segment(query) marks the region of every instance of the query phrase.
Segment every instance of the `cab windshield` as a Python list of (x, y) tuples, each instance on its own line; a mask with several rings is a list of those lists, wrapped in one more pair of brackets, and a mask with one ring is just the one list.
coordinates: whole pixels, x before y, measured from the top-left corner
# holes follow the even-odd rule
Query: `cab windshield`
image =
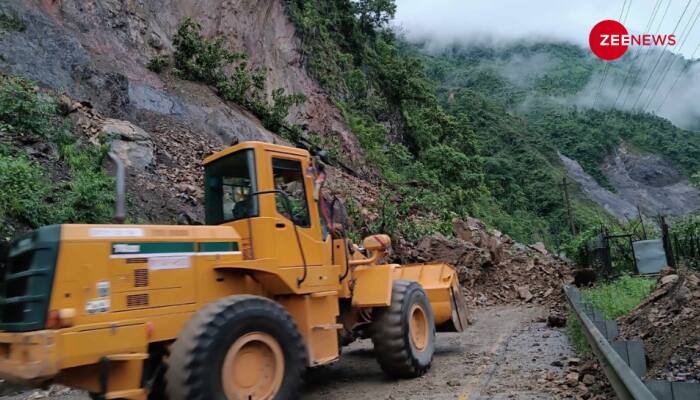
[(216, 225), (231, 221), (258, 216), (258, 196), (253, 195), (257, 190), (256, 186), (254, 152), (250, 150), (242, 150), (212, 162), (205, 166), (205, 203), (206, 223), (210, 225)]

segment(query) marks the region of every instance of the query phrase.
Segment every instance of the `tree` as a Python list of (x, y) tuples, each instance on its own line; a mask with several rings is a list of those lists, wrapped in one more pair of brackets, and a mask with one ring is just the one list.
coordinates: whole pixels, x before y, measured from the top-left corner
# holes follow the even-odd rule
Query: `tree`
[(394, 0), (359, 0), (354, 3), (355, 7), (355, 12), (362, 28), (367, 33), (372, 33), (383, 28), (394, 18), (396, 11), (396, 5)]

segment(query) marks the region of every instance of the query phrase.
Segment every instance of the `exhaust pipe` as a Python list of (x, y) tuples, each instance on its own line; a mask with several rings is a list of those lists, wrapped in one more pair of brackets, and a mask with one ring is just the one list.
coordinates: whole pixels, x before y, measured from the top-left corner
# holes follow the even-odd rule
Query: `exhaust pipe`
[(116, 183), (115, 192), (116, 196), (115, 213), (113, 219), (115, 223), (124, 224), (126, 216), (125, 211), (125, 168), (121, 159), (113, 152), (109, 152), (108, 155), (115, 164), (116, 166)]

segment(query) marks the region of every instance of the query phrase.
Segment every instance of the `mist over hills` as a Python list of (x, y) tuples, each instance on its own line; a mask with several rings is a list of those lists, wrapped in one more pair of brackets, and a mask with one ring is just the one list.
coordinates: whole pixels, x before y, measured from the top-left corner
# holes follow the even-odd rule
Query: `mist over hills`
[[(474, 98), (507, 116), (495, 117), (516, 119), (519, 132), (531, 144), (526, 148), (511, 143), (504, 137), (497, 141), (489, 128), (476, 129), (476, 134), (481, 140), (481, 151), (488, 160), (517, 159), (522, 151), (538, 153), (557, 171), (576, 162), (591, 179), (577, 180), (583, 199), (591, 200), (611, 214), (624, 219), (637, 204), (649, 215), (663, 214), (682, 215), (698, 208), (697, 191), (690, 183), (697, 185), (700, 171), (700, 137), (695, 130), (698, 126), (698, 107), (690, 99), (700, 88), (695, 86), (697, 63), (667, 52), (632, 53), (607, 66), (578, 45), (565, 43), (502, 43), (494, 46), (454, 44), (440, 47), (431, 42), (405, 43), (405, 50), (424, 61), (428, 75), (436, 83), (438, 96), (452, 113), (474, 112)], [(611, 196), (623, 196), (615, 201), (604, 201), (592, 194), (602, 190), (609, 191)], [(657, 175), (672, 176), (667, 185), (655, 185), (653, 177)], [(508, 172), (488, 169), (493, 163), (487, 162), (487, 176), (508, 176)], [(651, 73), (657, 60), (661, 66), (668, 66), (668, 74)], [(614, 163), (620, 154), (627, 154), (628, 163)], [(632, 174), (638, 178), (623, 182), (619, 177)], [(644, 173), (632, 173), (635, 168), (645, 169)], [(666, 201), (653, 200), (665, 194)], [(593, 180), (600, 187), (588, 187)], [(526, 163), (531, 172), (535, 163)], [(524, 183), (534, 177), (522, 177)], [(627, 205), (615, 207), (618, 202)], [(661, 97), (670, 91), (668, 98)]]
[(446, 87), (467, 87), (484, 94), (513, 110), (526, 111), (534, 104), (546, 103), (601, 109), (616, 109), (638, 113), (646, 112), (668, 119), (678, 126), (687, 129), (697, 130), (700, 125), (700, 109), (693, 100), (700, 91), (700, 66), (697, 59), (690, 60), (669, 51), (656, 49), (641, 51), (632, 48), (622, 59), (606, 64), (591, 54), (590, 50), (575, 44), (546, 42), (513, 42), (490, 45), (472, 45), (455, 42), (445, 45), (426, 40), (412, 43), (416, 50), (436, 61), (430, 73)]

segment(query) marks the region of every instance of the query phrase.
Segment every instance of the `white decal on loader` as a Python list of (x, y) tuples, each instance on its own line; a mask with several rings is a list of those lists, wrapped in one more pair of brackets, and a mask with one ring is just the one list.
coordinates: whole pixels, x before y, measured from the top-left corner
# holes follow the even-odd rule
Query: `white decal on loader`
[(109, 299), (94, 299), (96, 300), (91, 300), (86, 303), (86, 312), (89, 314), (104, 313), (110, 310), (111, 303)]
[(114, 244), (113, 247), (113, 252), (116, 253), (139, 253), (140, 251), (140, 245), (124, 244)]
[(178, 269), (191, 268), (191, 257), (187, 256), (183, 257), (152, 257), (148, 259), (148, 265), (150, 270), (154, 271), (161, 270)]
[(92, 237), (144, 237), (144, 230), (140, 228), (89, 228), (89, 235)]

